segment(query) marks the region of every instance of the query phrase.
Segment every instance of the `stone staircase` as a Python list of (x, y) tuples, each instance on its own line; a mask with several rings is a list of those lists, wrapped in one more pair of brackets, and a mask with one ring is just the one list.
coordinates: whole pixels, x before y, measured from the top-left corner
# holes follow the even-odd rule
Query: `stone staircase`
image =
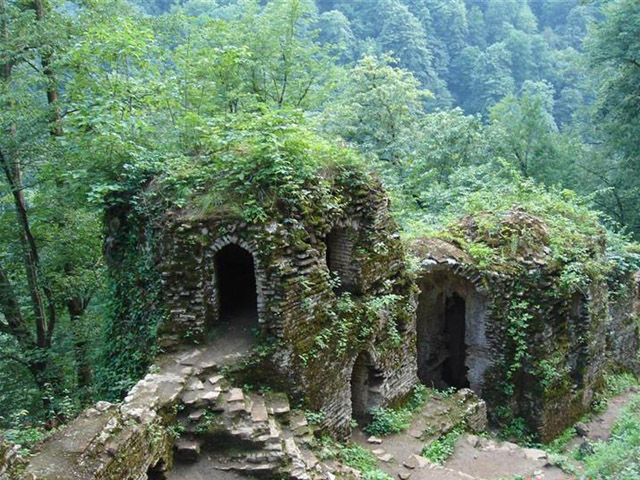
[[(302, 412), (291, 409), (287, 396), (280, 393), (246, 392), (232, 384), (223, 374), (218, 365), (229, 365), (229, 358), (218, 359), (221, 363), (213, 362), (204, 351), (200, 356), (190, 353), (175, 360), (177, 367), (190, 374), (177, 404), (177, 430), (179, 437), (174, 443), (175, 461), (184, 464), (195, 464), (205, 458), (210, 469), (253, 477), (285, 477), (297, 480), (333, 480), (337, 478), (354, 478), (358, 476), (356, 471), (340, 464), (322, 462), (312, 453), (313, 429)], [(182, 466), (180, 470), (180, 479), (189, 480), (189, 469)]]

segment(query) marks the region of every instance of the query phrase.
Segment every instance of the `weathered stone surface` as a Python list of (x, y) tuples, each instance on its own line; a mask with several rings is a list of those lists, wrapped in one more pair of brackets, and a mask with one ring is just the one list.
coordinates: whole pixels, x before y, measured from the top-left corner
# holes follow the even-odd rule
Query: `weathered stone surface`
[(415, 454), (412, 454), (403, 462), (403, 466), (411, 470), (424, 468), (428, 466), (430, 462), (425, 458)]
[(264, 422), (268, 420), (268, 414), (264, 400), (258, 400), (253, 402), (253, 405), (251, 411), (252, 420), (255, 422)]
[[(633, 316), (633, 293), (608, 305), (607, 285), (600, 276), (594, 276), (585, 291), (564, 291), (557, 285), (558, 265), (549, 261), (544, 222), (515, 208), (505, 214), (504, 224), (513, 230), (528, 229), (534, 233), (504, 262), (512, 262), (500, 272), (479, 268), (470, 257), (456, 245), (437, 239), (428, 238), (417, 240), (411, 248), (422, 264), (417, 283), (422, 293), (418, 297), (417, 320), (418, 373), (424, 383), (444, 387), (450, 382), (468, 382), (472, 390), (486, 400), (490, 419), (499, 420), (493, 413), (497, 407), (510, 403), (512, 415), (523, 419), (540, 440), (548, 442), (580, 418), (590, 407), (595, 388), (600, 384), (607, 358), (628, 370), (634, 370), (638, 349), (637, 323), (628, 320)], [(506, 397), (502, 388), (508, 359), (504, 354), (513, 348), (513, 340), (508, 334), (509, 312), (518, 301), (525, 306), (529, 319), (526, 325), (529, 349), (526, 374), (515, 376), (512, 385), (515, 395)], [(464, 327), (464, 338), (447, 344), (440, 341), (446, 324), (454, 318), (453, 302), (458, 304)], [(447, 358), (457, 358), (460, 379), (443, 378), (443, 366)], [(539, 373), (543, 364), (557, 371), (569, 371), (570, 382), (563, 376), (545, 381)], [(477, 227), (472, 217), (462, 221), (461, 229), (471, 236)], [(594, 245), (590, 261), (603, 262), (600, 246)], [(456, 345), (464, 345), (464, 350), (448, 351)], [(607, 324), (612, 334), (607, 338)], [(482, 430), (482, 424), (472, 428)]]
[(241, 388), (232, 388), (229, 393), (227, 400), (229, 402), (239, 402), (244, 401), (244, 394)]
[[(347, 169), (318, 179), (324, 186), (308, 185), (308, 195), (319, 197), (313, 209), (292, 213), (283, 211), (262, 222), (248, 223), (239, 215), (213, 213), (195, 216), (185, 211), (153, 211), (153, 218), (120, 218), (122, 211), (111, 211), (109, 220), (110, 268), (123, 269), (119, 248), (125, 247), (119, 236), (125, 233), (121, 226), (135, 224), (146, 231), (140, 234), (154, 239), (151, 253), (157, 260), (157, 274), (162, 280), (162, 305), (171, 317), (163, 325), (160, 343), (168, 348), (177, 348), (188, 339), (201, 343), (220, 322), (221, 278), (215, 266), (223, 250), (231, 245), (245, 250), (253, 260), (255, 283), (257, 312), (260, 342), (274, 346), (258, 367), (247, 370), (248, 383), (259, 385), (266, 379), (275, 380), (279, 388), (308, 398), (310, 410), (325, 412), (324, 427), (343, 437), (350, 432), (351, 406), (351, 382), (355, 360), (365, 354), (380, 377), (380, 386), (358, 393), (372, 400), (363, 407), (369, 410), (403, 398), (416, 383), (415, 334), (412, 315), (413, 289), (397, 227), (389, 211), (389, 200), (379, 181), (357, 169)], [(358, 297), (358, 306), (350, 311), (352, 330), (345, 348), (340, 337), (332, 334), (327, 348), (314, 348), (315, 340), (327, 329), (345, 291)], [(212, 359), (203, 353), (187, 352), (176, 363), (186, 368), (213, 370)], [(395, 302), (386, 302), (371, 316), (364, 304), (387, 295), (393, 296)], [(390, 322), (395, 322), (401, 341), (397, 343), (386, 334)], [(240, 356), (224, 362), (228, 364), (245, 359)], [(338, 286), (329, 281), (332, 277), (341, 280)], [(285, 407), (278, 414), (288, 413)]]

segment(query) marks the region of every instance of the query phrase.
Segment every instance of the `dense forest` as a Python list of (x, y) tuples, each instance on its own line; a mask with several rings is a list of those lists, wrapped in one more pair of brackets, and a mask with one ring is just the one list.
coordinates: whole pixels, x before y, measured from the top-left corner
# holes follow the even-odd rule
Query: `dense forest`
[[(119, 399), (137, 380), (156, 351), (151, 346), (158, 325), (141, 324), (124, 338), (114, 338), (115, 306), (111, 292), (128, 280), (105, 273), (104, 210), (117, 207), (123, 193), (159, 177), (175, 193), (174, 207), (203, 187), (198, 159), (209, 158), (233, 141), (263, 135), (265, 158), (259, 167), (220, 155), (206, 173), (226, 168), (237, 182), (256, 174), (265, 178), (302, 175), (305, 167), (277, 156), (279, 132), (286, 131), (289, 153), (298, 145), (328, 145), (323, 154), (346, 146), (352, 161), (376, 172), (390, 191), (393, 209), (407, 237), (439, 231), (453, 219), (480, 208), (496, 209), (518, 202), (546, 212), (590, 209), (608, 231), (611, 261), (633, 269), (639, 259), (633, 239), (640, 235), (640, 4), (637, 0), (315, 0), (137, 0), (129, 3), (123, 0), (0, 0), (0, 279), (0, 427), (9, 439), (25, 444), (38, 440), (97, 399)], [(247, 218), (265, 216), (256, 203), (246, 202)], [(126, 342), (126, 357), (113, 353)], [(140, 197), (139, 209), (154, 209)]]

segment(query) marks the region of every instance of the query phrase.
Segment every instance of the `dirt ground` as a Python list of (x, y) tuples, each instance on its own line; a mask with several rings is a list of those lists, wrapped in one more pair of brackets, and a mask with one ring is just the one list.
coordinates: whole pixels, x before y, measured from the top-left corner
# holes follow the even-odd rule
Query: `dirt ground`
[[(459, 437), (453, 455), (442, 465), (434, 465), (419, 456), (424, 444), (419, 438), (424, 423), (420, 415), (416, 415), (411, 426), (406, 432), (378, 439), (373, 443), (367, 441), (368, 435), (360, 429), (355, 430), (352, 440), (370, 450), (378, 457), (380, 469), (400, 480), (492, 480), (522, 477), (526, 479), (553, 480), (571, 480), (577, 478), (553, 465), (547, 453), (541, 450), (521, 447), (515, 444), (481, 436), (465, 434)], [(606, 410), (581, 426), (585, 436), (577, 436), (567, 445), (566, 452), (576, 449), (583, 441), (606, 441), (610, 436), (611, 428), (619, 417), (623, 408), (638, 390), (634, 389), (610, 400)]]

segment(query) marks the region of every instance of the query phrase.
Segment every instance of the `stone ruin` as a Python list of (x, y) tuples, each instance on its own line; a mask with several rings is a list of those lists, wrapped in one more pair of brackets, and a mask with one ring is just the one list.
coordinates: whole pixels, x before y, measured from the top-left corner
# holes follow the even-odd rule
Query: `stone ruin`
[[(506, 425), (520, 418), (539, 441), (550, 442), (590, 410), (595, 392), (602, 387), (605, 368), (639, 374), (638, 353), (638, 277), (627, 273), (617, 280), (615, 287), (599, 276), (593, 276), (583, 288), (567, 291), (559, 287), (559, 267), (547, 258), (548, 250), (543, 236), (527, 241), (522, 252), (519, 247), (503, 271), (480, 269), (465, 252), (454, 243), (434, 238), (419, 239), (412, 244), (412, 252), (419, 262), (416, 282), (420, 289), (416, 313), (418, 377), (422, 383), (439, 388), (469, 388), (486, 401), (490, 419), (497, 425)], [(545, 229), (543, 221), (517, 209), (507, 213), (504, 223), (511, 229), (526, 228), (528, 232)], [(464, 234), (477, 235), (473, 219), (463, 219)], [(604, 262), (602, 246), (595, 246), (592, 259)], [(519, 366), (511, 374), (508, 369), (517, 361)], [(516, 358), (519, 343), (522, 356)]]
[[(463, 421), (481, 431), (486, 406), (490, 420), (503, 425), (521, 418), (540, 441), (550, 441), (589, 410), (595, 391), (602, 386), (605, 367), (638, 373), (638, 278), (628, 273), (617, 279), (615, 293), (605, 278), (593, 278), (583, 290), (557, 291), (558, 267), (547, 261), (543, 222), (515, 208), (505, 219), (511, 230), (526, 229), (527, 243), (517, 247), (508, 269), (497, 271), (482, 269), (454, 242), (431, 238), (416, 239), (405, 249), (389, 210), (389, 199), (379, 183), (365, 174), (353, 173), (348, 183), (337, 177), (331, 180), (331, 205), (318, 205), (317, 211), (277, 216), (253, 223), (225, 211), (196, 215), (173, 209), (153, 218), (141, 218), (122, 208), (109, 212), (107, 247), (111, 268), (126, 269), (123, 237), (135, 224), (154, 237), (152, 249), (166, 318), (160, 326), (158, 343), (165, 353), (156, 363), (157, 372), (148, 374), (120, 405), (98, 404), (47, 443), (26, 468), (30, 479), (82, 479), (165, 478), (175, 455), (186, 460), (197, 458), (202, 447), (212, 451), (229, 442), (250, 452), (221, 460), (224, 468), (251, 475), (285, 476), (299, 480), (353, 478), (358, 473), (346, 467), (326, 464), (314, 457), (311, 446), (314, 428), (344, 440), (350, 433), (352, 418), (366, 423), (376, 408), (399, 405), (417, 383), (436, 388), (454, 388), (463, 393)], [(301, 413), (290, 409), (289, 400), (316, 414), (317, 427), (312, 428)], [(250, 329), (252, 348), (235, 352), (234, 335), (245, 335)], [(244, 392), (236, 387), (247, 383), (278, 394)], [(479, 235), (472, 219), (463, 219), (464, 234)], [(175, 424), (185, 429), (179, 440), (170, 432)], [(523, 329), (519, 344), (513, 331), (514, 327)], [(512, 323), (518, 315), (526, 324)], [(510, 371), (515, 358), (519, 368)]]

